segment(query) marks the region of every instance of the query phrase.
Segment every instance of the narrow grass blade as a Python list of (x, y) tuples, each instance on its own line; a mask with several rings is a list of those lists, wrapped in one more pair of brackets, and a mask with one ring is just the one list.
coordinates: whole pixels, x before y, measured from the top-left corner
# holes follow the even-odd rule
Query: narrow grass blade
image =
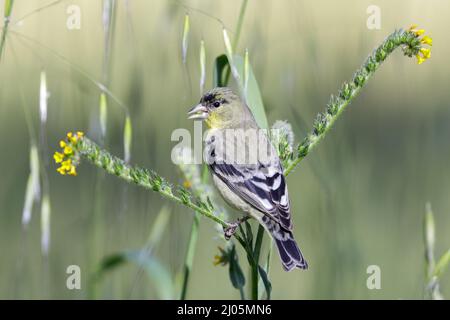
[(9, 18), (11, 14), (12, 9), (14, 1), (15, 0), (5, 0), (4, 5), (4, 16), (5, 18)]
[(172, 277), (167, 268), (155, 257), (149, 254), (143, 255), (139, 252), (128, 252), (126, 255), (127, 260), (133, 262), (141, 267), (146, 270), (147, 274), (154, 284), (159, 298), (164, 299), (173, 299), (174, 296), (173, 291), (173, 284)]
[(164, 232), (165, 231), (169, 221), (170, 220), (171, 212), (167, 206), (163, 206), (159, 212), (152, 225), (152, 227), (147, 240), (147, 246), (151, 246), (153, 247), (157, 245), (161, 239)]
[(245, 84), (240, 80), (245, 78), (245, 74), (247, 71), (247, 83), (246, 100), (247, 104), (252, 111), (259, 126), (263, 129), (268, 129), (268, 122), (259, 86), (250, 63), (249, 62), (245, 63), (245, 59), (238, 55), (234, 55), (233, 60), (236, 70), (239, 75), (239, 87), (244, 88)]
[(98, 270), (94, 275), (93, 280), (94, 284), (98, 283), (107, 273), (127, 263), (132, 263), (145, 270), (150, 279), (155, 286), (157, 294), (160, 299), (169, 299), (173, 298), (173, 284), (171, 275), (166, 267), (155, 257), (146, 251), (139, 250), (137, 251), (126, 251), (110, 255), (104, 258), (101, 263)]
[(184, 65), (186, 62), (187, 53), (188, 47), (189, 34), (190, 28), (190, 19), (188, 14), (185, 15), (185, 16), (183, 28), (182, 45), (182, 60)]
[(25, 227), (26, 226), (28, 225), (31, 219), (33, 202), (34, 196), (34, 186), (33, 175), (31, 172), (28, 177), (27, 182), (25, 198), (23, 210), (22, 215), (22, 223)]
[(7, 34), (8, 28), (10, 22), (10, 18), (12, 11), (14, 0), (5, 0), (4, 5), (4, 21), (2, 33), (0, 43), (0, 62), (2, 56)]
[(47, 105), (48, 95), (47, 86), (46, 75), (45, 71), (41, 71), (40, 78), (40, 88), (39, 105), (39, 109), (41, 124), (43, 125), (46, 123), (47, 119)]
[(41, 194), (40, 179), (40, 164), (38, 150), (36, 146), (32, 144), (30, 151), (30, 170), (33, 177), (34, 200), (39, 202)]
[(249, 56), (248, 49), (246, 49), (244, 59), (244, 78), (243, 76), (244, 82), (244, 94), (247, 101), (248, 88), (249, 72), (250, 72), (249, 67)]
[(124, 161), (128, 163), (130, 161), (131, 157), (132, 134), (132, 125), (131, 120), (129, 115), (127, 115), (125, 120), (124, 131)]
[(431, 278), (435, 265), (434, 251), (435, 241), (435, 226), (433, 214), (430, 203), (426, 203), (426, 211), (424, 219), (424, 231), (425, 251), (425, 255), (427, 267), (427, 276)]
[(258, 271), (265, 289), (267, 297), (267, 300), (270, 300), (271, 296), (272, 286), (268, 276), (268, 273), (260, 266), (258, 266)]
[(41, 192), (40, 190), (39, 171), (39, 160), (37, 147), (35, 145), (31, 145), (30, 150), (30, 173), (27, 181), (26, 192), (23, 210), (22, 215), (22, 223), (25, 227), (29, 222), (31, 220), (33, 203), (36, 201), (39, 201)]
[(47, 256), (49, 252), (50, 240), (50, 225), (51, 209), (49, 195), (45, 194), (43, 197), (41, 204), (41, 249), (43, 256)]
[(223, 38), (226, 51), (226, 54), (231, 71), (232, 74), (238, 84), (241, 84), (241, 88), (242, 90), (241, 76), (237, 70), (237, 69), (234, 63), (233, 49), (231, 43), (227, 30), (224, 27), (223, 32)]
[(204, 91), (204, 88), (206, 76), (206, 54), (204, 40), (201, 40), (200, 45), (200, 95), (202, 95)]
[(102, 92), (100, 96), (99, 111), (99, 115), (100, 125), (102, 137), (104, 137), (106, 136), (107, 116), (107, 101), (105, 93)]
[(194, 259), (194, 254), (195, 254), (198, 236), (198, 231), (200, 219), (200, 214), (196, 212), (194, 215), (194, 219), (191, 227), (191, 231), (187, 249), (186, 255), (183, 272), (183, 280), (180, 298), (181, 300), (185, 300), (187, 296), (187, 292), (190, 276), (190, 272), (191, 272)]
[(103, 0), (102, 20), (104, 32), (107, 36), (109, 34), (112, 21), (113, 5), (114, 0)]
[(433, 273), (433, 277), (434, 276), (438, 278), (442, 275), (447, 268), (450, 262), (450, 248), (446, 253), (442, 255), (442, 256), (437, 263)]

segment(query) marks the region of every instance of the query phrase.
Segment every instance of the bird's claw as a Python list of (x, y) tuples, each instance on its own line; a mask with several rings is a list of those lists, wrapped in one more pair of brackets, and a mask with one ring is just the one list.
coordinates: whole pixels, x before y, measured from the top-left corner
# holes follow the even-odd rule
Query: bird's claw
[(224, 227), (224, 236), (226, 240), (228, 240), (233, 236), (236, 231), (236, 230), (239, 225), (239, 223), (235, 222), (231, 222), (233, 223), (229, 223), (227, 227)]
[(246, 221), (251, 217), (249, 216), (245, 216), (241, 218), (234, 222), (230, 222), (227, 227), (224, 227), (224, 236), (226, 240), (229, 240), (235, 233), (238, 226), (242, 223)]

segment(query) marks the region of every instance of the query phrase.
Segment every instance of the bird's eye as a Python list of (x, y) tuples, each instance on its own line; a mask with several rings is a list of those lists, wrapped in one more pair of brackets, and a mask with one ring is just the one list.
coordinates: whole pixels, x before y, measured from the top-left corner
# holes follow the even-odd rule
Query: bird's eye
[(220, 102), (219, 101), (215, 101), (217, 102), (214, 102), (213, 106), (216, 108), (218, 108), (220, 106)]

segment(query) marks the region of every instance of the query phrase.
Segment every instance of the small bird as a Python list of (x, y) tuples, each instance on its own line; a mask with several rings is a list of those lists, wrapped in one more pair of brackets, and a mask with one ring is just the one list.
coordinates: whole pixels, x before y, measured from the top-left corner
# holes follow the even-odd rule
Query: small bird
[[(238, 210), (247, 214), (225, 230), (225, 235), (228, 239), (235, 231), (237, 226), (248, 218), (253, 216), (270, 233), (276, 244), (283, 267), (286, 271), (290, 271), (296, 267), (302, 269), (307, 269), (308, 265), (301, 252), (293, 236), (288, 191), (280, 160), (274, 148), (265, 134), (258, 126), (250, 109), (232, 90), (226, 87), (219, 87), (211, 90), (203, 95), (198, 105), (194, 106), (188, 113), (189, 119), (195, 119), (204, 120), (209, 129), (205, 142), (205, 149), (204, 153), (215, 185), (226, 202)], [(250, 142), (245, 132), (252, 131), (258, 131), (258, 143)], [(267, 152), (261, 152), (257, 147), (267, 145)], [(238, 158), (247, 160), (253, 156), (254, 161), (238, 161)], [(243, 151), (248, 153), (242, 157)], [(230, 135), (230, 131), (236, 133)], [(235, 147), (239, 143), (240, 148)]]

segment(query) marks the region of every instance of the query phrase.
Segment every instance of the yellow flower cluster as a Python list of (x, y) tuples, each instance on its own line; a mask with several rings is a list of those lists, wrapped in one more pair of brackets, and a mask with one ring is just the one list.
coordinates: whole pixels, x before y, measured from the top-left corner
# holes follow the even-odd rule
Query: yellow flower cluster
[[(421, 64), (425, 61), (431, 57), (431, 49), (427, 48), (421, 48), (416, 56), (418, 65), (419, 64)], [(412, 25), (409, 29), (409, 31), (413, 32), (417, 37), (421, 37), (425, 32), (425, 30), (423, 29), (417, 29), (417, 25)], [(432, 46), (432, 38), (426, 35), (420, 39), (420, 41), (423, 45), (427, 45)]]
[(68, 132), (66, 141), (61, 140), (59, 144), (62, 152), (55, 152), (53, 157), (56, 163), (62, 165), (56, 170), (62, 175), (68, 174), (73, 176), (77, 176), (76, 170), (76, 166), (73, 161), (74, 151), (73, 147), (75, 146), (84, 135), (83, 132), (78, 132), (75, 134)]

